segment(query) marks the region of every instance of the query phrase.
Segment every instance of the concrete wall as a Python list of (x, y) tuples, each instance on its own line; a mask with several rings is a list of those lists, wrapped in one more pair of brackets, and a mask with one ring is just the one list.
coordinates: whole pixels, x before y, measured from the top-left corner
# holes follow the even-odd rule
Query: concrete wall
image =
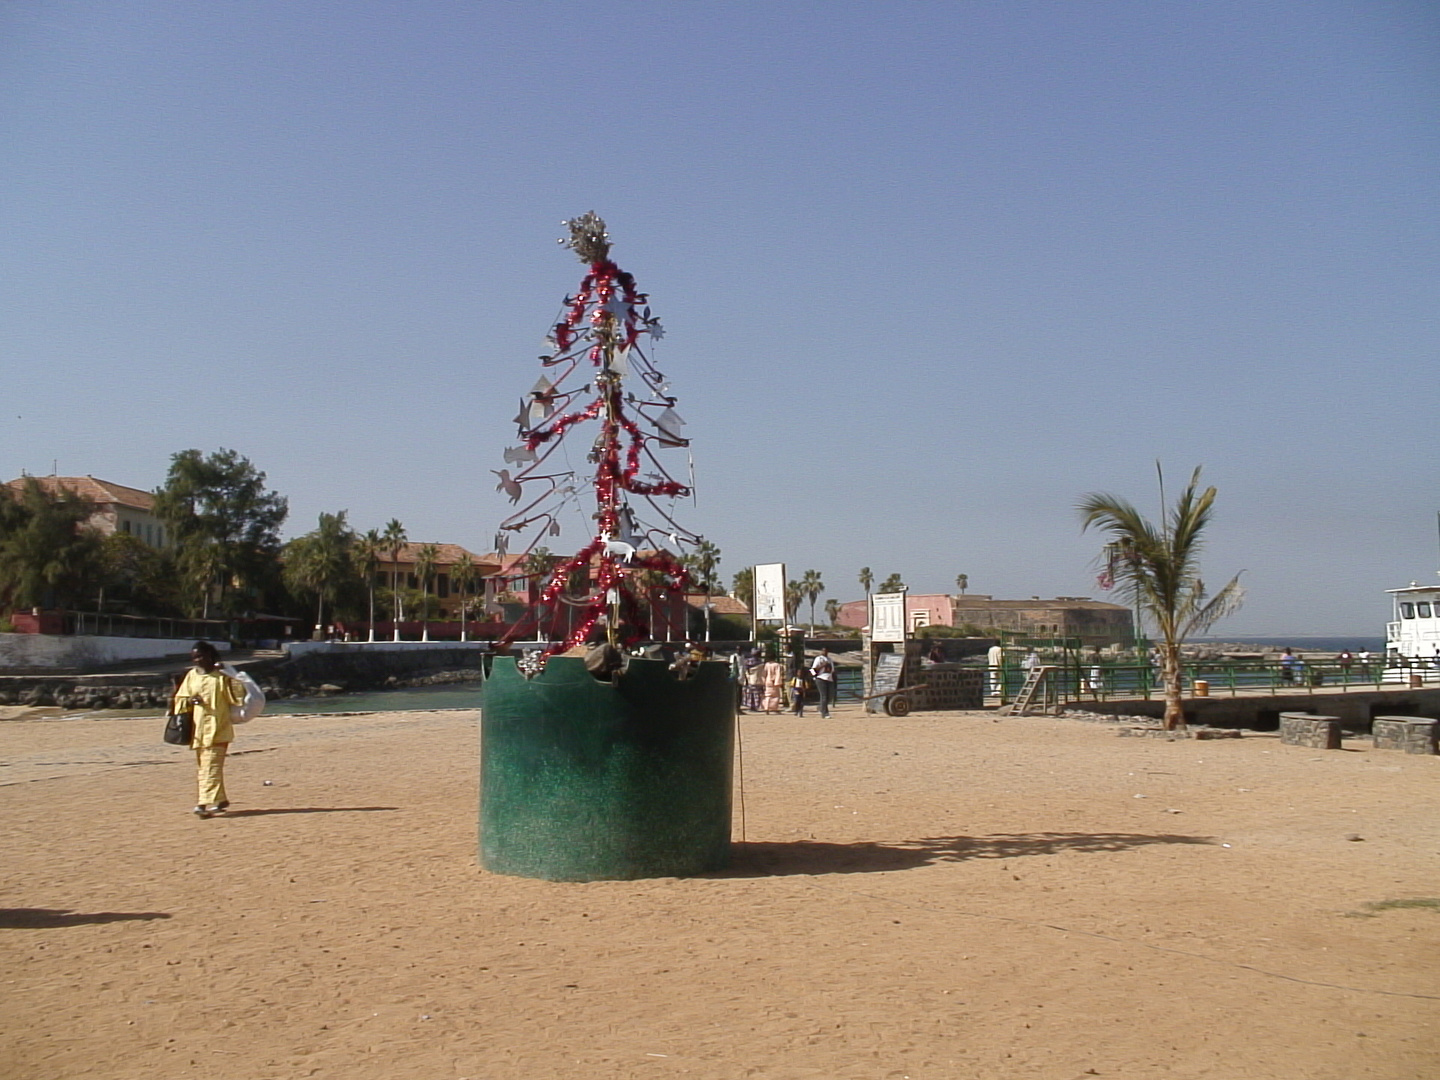
[(343, 642), (297, 641), (285, 643), (283, 647), (288, 657), (294, 659), (323, 654), (360, 656), (394, 652), (459, 651), (479, 653), (493, 649), (493, 641), (433, 641), (429, 642), (411, 641)]
[[(1394, 688), (1343, 693), (1220, 696), (1203, 698), (1184, 697), (1183, 711), (1187, 724), (1269, 731), (1279, 730), (1281, 712), (1309, 713), (1339, 718), (1346, 730), (1368, 732), (1373, 718), (1382, 715), (1440, 718), (1440, 689)], [(1071, 707), (1101, 713), (1162, 718), (1164, 711), (1163, 696), (1157, 696), (1148, 701), (1133, 699), (1099, 702), (1075, 699), (1066, 703)]]
[[(188, 655), (194, 639), (183, 640), (72, 635), (8, 634), (0, 634), (0, 671), (16, 673), (91, 668), (129, 661)], [(215, 642), (222, 653), (229, 648), (228, 642)]]

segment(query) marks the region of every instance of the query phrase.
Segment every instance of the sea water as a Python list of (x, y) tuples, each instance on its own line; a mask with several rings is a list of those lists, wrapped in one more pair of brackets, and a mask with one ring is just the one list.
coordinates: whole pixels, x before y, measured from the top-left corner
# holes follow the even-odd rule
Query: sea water
[(1373, 654), (1384, 655), (1386, 639), (1382, 636), (1364, 635), (1342, 636), (1310, 636), (1300, 635), (1285, 637), (1257, 637), (1241, 635), (1227, 636), (1211, 636), (1187, 639), (1196, 644), (1240, 644), (1261, 646), (1276, 649), (1291, 648), (1304, 654), (1335, 654), (1347, 650), (1354, 654), (1367, 650)]
[(417, 711), (441, 709), (479, 709), (482, 683), (473, 682), (331, 695), (320, 697), (279, 699), (267, 703), (265, 715), (296, 714), (312, 715), (351, 712)]

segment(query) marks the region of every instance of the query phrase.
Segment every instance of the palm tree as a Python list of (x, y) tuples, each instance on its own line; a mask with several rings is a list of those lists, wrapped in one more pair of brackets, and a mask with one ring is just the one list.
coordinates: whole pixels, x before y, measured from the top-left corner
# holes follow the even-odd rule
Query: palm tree
[(317, 529), (290, 542), (285, 549), (284, 577), (288, 585), (297, 591), (315, 591), (317, 598), (316, 630), (324, 630), (323, 614), (325, 601), (330, 601), (333, 606), (346, 583), (354, 572), (352, 549), (354, 534), (346, 523), (346, 510), (334, 514), (320, 513)]
[(461, 622), (461, 641), (467, 641), (467, 618), (469, 597), (480, 580), (480, 568), (469, 555), (465, 555), (452, 571), (451, 580), (460, 598)]
[(956, 585), (962, 596), (965, 595), (968, 585), (968, 574), (961, 573), (956, 576)]
[(392, 584), (393, 602), (392, 613), (393, 641), (400, 641), (400, 630), (399, 626), (403, 613), (401, 609), (399, 582), (400, 565), (399, 560), (408, 538), (404, 527), (397, 519), (392, 519), (386, 526), (381, 536), (391, 556), (392, 566)]
[(551, 613), (547, 626), (542, 627), (542, 623), (547, 613), (547, 609), (540, 599), (540, 594), (549, 583), (550, 575), (561, 558), (544, 546), (539, 546), (529, 553), (522, 564), (522, 568), (529, 579), (527, 583), (527, 600), (535, 605), (536, 617), (536, 638), (549, 638), (555, 635), (557, 621)]
[(868, 607), (868, 602), (874, 581), (872, 570), (868, 567), (862, 567), (857, 578), (865, 593)]
[(832, 627), (838, 624), (838, 619), (841, 605), (838, 599), (832, 597), (826, 601), (825, 608)]
[(368, 642), (375, 642), (375, 578), (381, 558), (385, 552), (385, 540), (377, 530), (371, 528), (355, 542), (354, 554), (367, 586), (369, 617)]
[(754, 574), (753, 567), (747, 567), (733, 575), (730, 595), (737, 600), (744, 604), (753, 616), (754, 608)]
[(814, 570), (808, 570), (803, 573), (800, 583), (801, 589), (810, 606), (810, 633), (813, 637), (815, 631), (815, 604), (825, 588), (820, 573)]
[(682, 562), (690, 572), (693, 580), (704, 594), (705, 641), (711, 641), (711, 598), (718, 586), (716, 573), (720, 560), (720, 549), (708, 540), (701, 540), (691, 554), (687, 555)]
[(224, 551), (218, 544), (206, 542), (202, 539), (193, 541), (179, 552), (178, 560), (183, 574), (190, 585), (199, 591), (202, 599), (201, 618), (208, 619), (211, 600), (215, 595), (224, 567)]
[(0, 614), (13, 607), (62, 606), (80, 602), (100, 564), (101, 534), (85, 524), (94, 512), (94, 505), (67, 489), (47, 492), (36, 478), (27, 476), (18, 497), (0, 487), (0, 599), (10, 606), (0, 607)]
[(796, 580), (792, 580), (785, 585), (784, 602), (787, 626), (798, 621), (798, 609), (805, 595), (802, 583)]
[(893, 573), (887, 577), (878, 590), (881, 593), (892, 593), (906, 591), (907, 587), (898, 573)]
[(1164, 726), (1168, 730), (1185, 727), (1181, 698), (1180, 648), (1189, 634), (1200, 633), (1239, 607), (1244, 597), (1238, 574), (1213, 596), (1209, 596), (1200, 575), (1199, 556), (1216, 495), (1214, 486), (1199, 491), (1201, 470), (1198, 466), (1173, 507), (1165, 507), (1161, 473), (1162, 521), (1158, 529), (1129, 502), (1112, 495), (1091, 492), (1078, 505), (1083, 530), (1094, 526), (1110, 534), (1114, 541), (1103, 558), (1123, 594), (1154, 623), (1162, 642), (1159, 646), (1165, 698)]
[[(663, 588), (666, 577), (661, 571), (654, 569), (632, 570), (630, 579), (638, 596), (644, 599), (648, 620), (648, 636), (653, 640), (662, 640), (657, 628), (656, 601), (657, 597), (663, 598)], [(665, 623), (664, 641), (670, 640), (670, 625), (667, 611)]]
[(419, 547), (416, 558), (416, 572), (421, 588), (422, 641), (428, 641), (429, 601), (428, 584), (436, 569), (440, 554), (438, 546), (432, 542)]

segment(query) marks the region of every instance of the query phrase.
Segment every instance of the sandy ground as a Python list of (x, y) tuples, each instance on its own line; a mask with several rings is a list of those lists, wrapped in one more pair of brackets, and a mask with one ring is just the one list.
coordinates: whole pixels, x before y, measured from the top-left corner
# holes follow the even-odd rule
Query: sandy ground
[(730, 871), (701, 878), (567, 884), (491, 876), (476, 866), (477, 719), (470, 713), (377, 714), (338, 718), (265, 716), (243, 729), (227, 774), (236, 813), (210, 822), (192, 818), (193, 768), (187, 753), (160, 743), (160, 720), (13, 719), (1, 723), (0, 1074), (8, 1080), (293, 1080), (568, 1080), (572, 1078), (921, 1078), (1432, 1079), (1440, 1075), (1440, 909), (1365, 905), (1440, 896), (1436, 795), (1440, 761), (1348, 744), (1341, 753), (1295, 749), (1266, 736), (1215, 742), (1120, 739), (1108, 725), (971, 713), (866, 718), (853, 706), (833, 718), (743, 717), (743, 818)]

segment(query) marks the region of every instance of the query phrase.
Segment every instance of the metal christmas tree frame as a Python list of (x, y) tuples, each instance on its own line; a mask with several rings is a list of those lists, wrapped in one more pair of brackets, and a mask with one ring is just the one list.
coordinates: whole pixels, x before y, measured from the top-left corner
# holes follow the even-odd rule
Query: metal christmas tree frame
[[(577, 553), (534, 575), (539, 595), (501, 641), (501, 646), (543, 630), (541, 615), (548, 605), (567, 603), (579, 608), (579, 619), (564, 641), (553, 643), (523, 666), (534, 672), (549, 658), (588, 641), (600, 626), (610, 646), (628, 645), (648, 635), (649, 625), (639, 599), (641, 592), (680, 594), (693, 586), (679, 551), (702, 540), (673, 520), (674, 501), (692, 494), (692, 485), (677, 481), (655, 453), (660, 449), (688, 447), (668, 382), (652, 361), (654, 344), (664, 333), (631, 275), (612, 262), (605, 222), (592, 212), (566, 222), (570, 236), (558, 242), (572, 249), (589, 269), (545, 341), (551, 350), (539, 358), (545, 371), (524, 400), (516, 417), (520, 444), (504, 451), (508, 468), (494, 471), (512, 503), (523, 505), (501, 524), (495, 543), (497, 553), (505, 556), (518, 533), (529, 537), (520, 555), (534, 553), (544, 537), (561, 535), (561, 516), (572, 511), (584, 520), (589, 499), (594, 497), (593, 536)], [(572, 430), (592, 421), (599, 429), (586, 454), (594, 473), (555, 465), (568, 463), (561, 449)], [(567, 595), (578, 580), (584, 595)]]

